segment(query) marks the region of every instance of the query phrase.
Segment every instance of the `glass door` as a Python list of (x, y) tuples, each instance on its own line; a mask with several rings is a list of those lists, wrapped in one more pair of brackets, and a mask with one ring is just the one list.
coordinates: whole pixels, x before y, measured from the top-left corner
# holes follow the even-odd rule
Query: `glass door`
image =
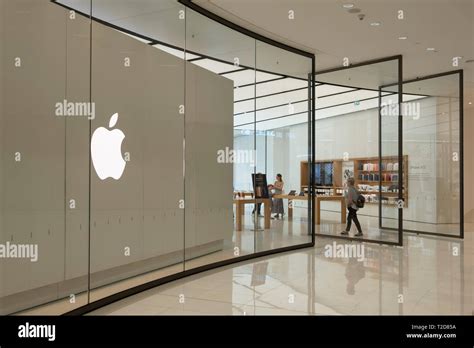
[[(346, 66), (316, 73), (316, 134), (315, 138), (316, 156), (313, 170), (316, 195), (315, 206), (315, 227), (317, 235), (402, 246), (402, 219), (404, 200), (403, 180), (406, 174), (401, 137), (401, 117), (398, 106), (401, 101), (401, 72), (402, 56), (395, 56), (387, 58), (351, 65), (349, 60), (343, 62)], [(379, 87), (387, 84), (400, 87), (386, 90)], [(361, 206), (356, 205), (357, 197), (363, 197), (365, 203)]]

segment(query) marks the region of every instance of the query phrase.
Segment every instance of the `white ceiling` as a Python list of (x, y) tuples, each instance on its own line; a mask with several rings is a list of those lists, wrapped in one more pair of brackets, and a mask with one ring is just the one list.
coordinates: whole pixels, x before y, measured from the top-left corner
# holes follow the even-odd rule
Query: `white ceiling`
[[(306, 58), (249, 38), (191, 11), (186, 13), (186, 28), (177, 15), (182, 6), (174, 0), (94, 0), (90, 9), (90, 0), (59, 0), (64, 4), (85, 13), (147, 38), (143, 39), (128, 35), (147, 44), (153, 39), (178, 47), (185, 47), (195, 54), (186, 53), (186, 59), (197, 65), (234, 81), (234, 125), (237, 129), (250, 130), (268, 130), (308, 121), (307, 75), (311, 70), (311, 61)], [(306, 0), (272, 0), (270, 7), (268, 0), (216, 0), (206, 1), (196, 0), (199, 4), (237, 23), (291, 45), (317, 53), (317, 70), (341, 66), (343, 57), (348, 56), (353, 63), (365, 60), (400, 54), (399, 47), (392, 47), (380, 32), (386, 24), (374, 29), (366, 22), (362, 25), (343, 9), (340, 1)], [(316, 119), (336, 116), (378, 107), (378, 86), (398, 81), (398, 72), (396, 59), (371, 65), (324, 74), (317, 74), (317, 81), (325, 83), (316, 87)], [(450, 75), (435, 85), (429, 82), (419, 82), (407, 85), (407, 92), (425, 95), (457, 96), (456, 80)], [(184, 51), (158, 44), (152, 46), (184, 59)], [(255, 27), (249, 21), (232, 15), (223, 8), (241, 15), (259, 18), (261, 27)], [(286, 23), (287, 19), (277, 21), (283, 12), (286, 17), (289, 9), (295, 10), (297, 22)], [(431, 53), (422, 66), (436, 68), (435, 59), (440, 52)], [(420, 76), (452, 69), (426, 71), (413, 76)], [(302, 41), (297, 44), (290, 39), (291, 35), (295, 35)], [(314, 25), (315, 18), (322, 18), (324, 25)], [(312, 42), (321, 48), (317, 50), (305, 46)], [(413, 100), (421, 97), (405, 95), (404, 101)], [(266, 24), (274, 29), (276, 33), (269, 33), (264, 28)], [(240, 59), (240, 67), (234, 65), (235, 56)], [(404, 55), (404, 69), (410, 63)], [(373, 40), (371, 35), (378, 36), (380, 44)], [(372, 0), (365, 3), (385, 2), (385, 0)], [(278, 31), (284, 32), (287, 38), (280, 37)], [(322, 36), (324, 45), (316, 40)], [(354, 50), (353, 55), (348, 55), (349, 49)], [(337, 25), (342, 19), (347, 22)], [(414, 77), (405, 73), (405, 78)], [(407, 31), (402, 34), (411, 37)], [(461, 53), (467, 60), (467, 53)], [(322, 48), (329, 50), (323, 54)], [(397, 36), (394, 41), (400, 44)], [(208, 57), (199, 57), (200, 53)], [(357, 45), (358, 40), (362, 48)]]
[[(403, 55), (404, 80), (457, 69), (465, 69), (465, 101), (474, 101), (474, 63), (464, 63), (469, 59), (474, 59), (474, 0), (304, 0), (193, 0), (199, 5), (233, 22), (266, 36), (316, 54), (317, 71), (342, 66), (343, 57), (348, 57), (351, 63), (355, 63), (399, 54)], [(366, 16), (361, 22), (356, 15), (349, 13), (342, 5), (350, 2)], [(462, 56), (458, 67), (452, 67), (452, 58)], [(288, 19), (289, 10), (294, 11), (295, 20)], [(404, 20), (398, 19), (398, 10), (403, 10)], [(369, 24), (376, 21), (382, 24), (375, 28)], [(436, 52), (427, 52), (428, 47), (436, 48)], [(407, 40), (399, 40), (399, 36), (407, 36)]]

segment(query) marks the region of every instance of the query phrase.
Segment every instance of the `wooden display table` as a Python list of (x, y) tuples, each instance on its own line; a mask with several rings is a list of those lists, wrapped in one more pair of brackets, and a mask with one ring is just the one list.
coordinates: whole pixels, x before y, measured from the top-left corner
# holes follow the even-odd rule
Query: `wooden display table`
[[(345, 198), (342, 196), (328, 196), (320, 195), (315, 197), (315, 203), (313, 209), (313, 215), (315, 218), (315, 224), (319, 225), (321, 220), (320, 216), (321, 206), (321, 201), (339, 201), (341, 205), (341, 222), (346, 224), (346, 209)], [(280, 195), (274, 195), (273, 198), (288, 199), (288, 219), (291, 220), (293, 216), (293, 200), (301, 200), (308, 201), (308, 195), (303, 196), (289, 195), (282, 194)]]
[[(267, 198), (257, 198), (259, 199), (251, 198), (237, 198), (232, 201), (236, 206), (236, 231), (242, 231), (242, 217), (245, 211), (245, 204), (254, 204), (263, 203), (264, 207), (264, 228), (269, 230), (270, 226), (271, 204), (271, 200)], [(255, 209), (255, 213), (257, 214), (257, 209)]]

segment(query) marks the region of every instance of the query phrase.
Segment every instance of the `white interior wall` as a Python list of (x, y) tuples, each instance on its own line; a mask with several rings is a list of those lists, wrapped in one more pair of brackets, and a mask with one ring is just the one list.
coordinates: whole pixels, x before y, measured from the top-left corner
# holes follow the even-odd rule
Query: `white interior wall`
[(474, 182), (472, 179), (474, 176), (474, 112), (474, 106), (470, 105), (469, 107), (465, 108), (464, 113), (464, 179), (464, 202), (465, 222), (474, 222)]
[(460, 136), (459, 109), (459, 98), (436, 98), (436, 107), (437, 111), (436, 116), (436, 157), (435, 162), (437, 167), (436, 169), (437, 223), (459, 223), (460, 219), (460, 163), (459, 154), (460, 148), (459, 144)]
[[(243, 190), (252, 191), (252, 186), (251, 175), (254, 171), (254, 163), (245, 161), (247, 162), (238, 162), (234, 163), (233, 169), (233, 173), (234, 183), (233, 181), (234, 190)], [(242, 131), (242, 133), (237, 129), (234, 133), (234, 145), (233, 147), (234, 151), (241, 151), (246, 153), (250, 153), (254, 150), (255, 146), (254, 144), (255, 142), (253, 133), (249, 131)]]

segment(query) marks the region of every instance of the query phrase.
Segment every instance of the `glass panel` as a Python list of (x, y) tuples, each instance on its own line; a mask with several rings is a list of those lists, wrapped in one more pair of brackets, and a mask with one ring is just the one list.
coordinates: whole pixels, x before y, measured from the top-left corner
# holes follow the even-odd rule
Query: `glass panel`
[[(254, 220), (251, 215), (255, 204), (252, 182), (252, 175), (255, 171), (255, 135), (252, 108), (244, 108), (240, 105), (254, 104), (255, 90), (255, 40), (230, 29), (192, 10), (186, 9), (186, 50), (203, 57), (186, 64), (186, 130), (185, 134), (186, 152), (185, 191), (185, 250), (186, 270), (254, 252)], [(237, 104), (238, 99), (243, 98), (247, 100)], [(267, 80), (269, 76), (261, 76), (261, 80)]]
[[(399, 136), (399, 113), (397, 108), (398, 104), (398, 93), (381, 96), (380, 100), (381, 104), (380, 113), (380, 144), (381, 162), (378, 169), (379, 178), (381, 185), (381, 190), (376, 194), (380, 197), (372, 196), (375, 200), (379, 202), (380, 212), (380, 223), (382, 227), (398, 230), (398, 226), (399, 222), (397, 205), (401, 203), (400, 208), (405, 204), (399, 200), (400, 196), (399, 192), (400, 178), (400, 164), (398, 160), (398, 155), (399, 151), (398, 146), (400, 141)], [(406, 175), (402, 171), (403, 183), (406, 179)], [(408, 161), (405, 161), (402, 167), (405, 168)]]
[[(66, 117), (65, 152), (65, 169), (66, 237), (65, 244), (66, 282), (74, 285), (70, 293), (63, 301), (67, 305), (60, 308), (55, 312), (62, 313), (86, 304), (88, 300), (89, 282), (89, 261), (90, 215), (89, 211), (90, 203), (90, 186), (89, 169), (90, 153), (89, 149), (90, 121), (95, 115), (95, 105), (91, 103), (90, 88), (91, 84), (90, 69), (90, 42), (91, 38), (90, 17), (91, 9), (89, 0), (82, 0), (77, 2), (84, 5), (84, 14), (74, 16), (70, 11), (62, 9), (63, 16), (67, 16), (67, 77), (66, 100), (77, 105), (91, 105), (87, 113), (81, 113), (78, 109), (78, 117)], [(44, 79), (49, 81), (49, 77)]]
[(311, 72), (311, 60), (259, 42), (260, 66), (256, 71), (257, 41), (186, 8), (174, 0), (20, 0), (0, 0), (0, 144), (2, 153), (0, 173), (0, 244), (15, 247), (26, 245), (23, 257), (0, 257), (0, 315), (26, 311), (30, 314), (61, 314), (127, 289), (189, 269), (265, 250), (310, 242), (307, 208), (303, 202), (294, 227), (283, 222), (270, 227), (271, 200), (266, 193), (268, 187), (261, 173), (274, 175), (280, 169), (297, 192), (301, 191), (300, 161), (308, 159), (308, 76)]
[(149, 36), (158, 41), (169, 41), (174, 45), (184, 47), (184, 7), (174, 1), (151, 1), (133, 3), (127, 1), (93, 0), (92, 14), (119, 26), (125, 21), (124, 27), (134, 31), (137, 35), (130, 35), (93, 21), (92, 62), (92, 100), (96, 106), (96, 117), (91, 124), (91, 226), (90, 255), (91, 301), (152, 280), (183, 271), (184, 217), (183, 143), (184, 135), (184, 85), (185, 61), (178, 55), (170, 53), (136, 38), (141, 35)]
[(9, 314), (48, 303), (48, 307), (42, 311), (28, 310), (27, 314), (59, 314), (86, 304), (88, 287), (89, 185), (88, 165), (89, 161), (89, 118), (94, 115), (90, 102), (89, 56), (90, 34), (89, 1), (83, 1), (85, 15), (76, 17), (64, 8), (45, 0), (28, 0), (20, 1), (0, 0), (0, 143), (2, 153), (0, 173), (0, 191), (2, 195), (0, 206), (0, 243), (9, 253), (0, 259), (0, 314)]
[(257, 70), (273, 74), (274, 78), (284, 78), (269, 83), (257, 85), (257, 97), (255, 105), (255, 112), (257, 148), (257, 170), (266, 175), (267, 182), (271, 199), (271, 222), (269, 228), (263, 228), (255, 234), (256, 251), (262, 251), (311, 242), (311, 229), (308, 212), (308, 163), (310, 156), (309, 132), (310, 128), (310, 84), (308, 80), (312, 71), (312, 62), (310, 58), (304, 57), (282, 49), (257, 41), (257, 50), (256, 54)]
[(404, 154), (410, 156), (413, 160), (408, 169), (408, 184), (410, 195), (408, 201), (408, 206), (404, 208), (404, 229), (413, 231), (460, 236), (461, 230), (460, 204), (461, 200), (460, 151), (460, 107), (459, 72), (449, 75), (412, 82), (404, 84), (404, 102), (403, 106), (404, 116)]
[[(379, 99), (379, 87), (388, 84), (398, 83), (399, 79), (398, 73), (399, 63), (398, 58), (322, 73), (316, 75), (316, 120), (316, 161), (314, 171), (317, 199), (316, 216), (320, 216), (320, 223), (316, 225), (316, 233), (383, 242), (398, 243), (400, 235), (397, 202), (399, 187), (398, 177), (400, 170), (404, 173), (407, 167), (398, 165), (398, 115), (391, 106), (397, 106), (398, 100), (397, 90), (381, 90)], [(359, 231), (357, 221), (353, 218), (357, 208), (355, 202), (359, 194), (365, 198), (365, 206), (357, 209), (357, 215), (362, 235), (355, 236)], [(349, 178), (354, 179), (354, 188), (348, 188)], [(388, 112), (379, 122), (379, 113)], [(379, 103), (388, 107), (379, 110)]]

